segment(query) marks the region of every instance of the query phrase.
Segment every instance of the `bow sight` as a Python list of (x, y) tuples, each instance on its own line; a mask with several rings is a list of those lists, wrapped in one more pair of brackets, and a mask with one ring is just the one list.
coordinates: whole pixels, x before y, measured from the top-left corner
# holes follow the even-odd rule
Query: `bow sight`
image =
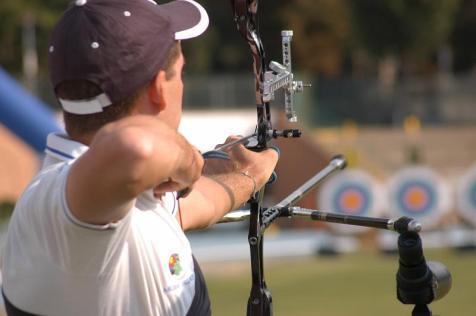
[[(263, 207), (264, 187), (249, 199), (249, 210), (240, 210), (227, 214), (220, 222), (232, 222), (250, 219), (248, 238), (251, 261), (252, 285), (247, 307), (247, 314), (255, 316), (272, 315), (272, 297), (264, 279), (263, 250), (263, 236), (266, 229), (273, 221), (280, 217), (304, 216), (314, 220), (371, 227), (395, 231), (400, 234), (398, 245), (400, 257), (400, 266), (397, 275), (397, 297), (402, 303), (416, 305), (412, 314), (426, 316), (432, 314), (426, 305), (444, 296), (451, 288), (451, 277), (448, 271), (443, 265), (436, 263), (427, 264), (423, 255), (422, 246), (418, 233), (421, 229), (421, 224), (410, 218), (404, 217), (396, 219), (375, 218), (337, 214), (295, 207), (296, 203), (308, 192), (336, 171), (345, 168), (346, 162), (342, 156), (337, 156), (323, 169), (280, 202), (272, 207)], [(259, 151), (267, 148), (267, 144), (272, 138), (283, 137), (299, 137), (301, 133), (298, 129), (282, 130), (273, 130), (271, 122), (270, 102), (274, 99), (275, 92), (284, 89), (285, 114), (290, 122), (297, 122), (293, 99), (295, 93), (302, 92), (304, 87), (310, 86), (294, 80), (291, 64), (291, 51), (292, 31), (286, 30), (281, 33), (282, 38), (283, 64), (273, 61), (266, 67), (265, 52), (258, 32), (257, 23), (258, 0), (231, 0), (237, 29), (249, 44), (253, 58), (253, 67), (255, 78), (255, 90), (257, 113), (257, 126), (254, 134), (223, 146), (214, 151), (205, 153), (204, 156), (223, 158), (223, 152), (216, 152), (239, 143), (247, 143), (249, 149)], [(251, 138), (256, 138), (256, 144), (250, 145)]]
[(282, 42), (282, 52), (283, 64), (273, 61), (270, 62), (269, 67), (272, 70), (267, 70), (264, 75), (263, 90), (263, 101), (268, 102), (274, 100), (274, 92), (280, 89), (284, 89), (285, 114), (289, 122), (297, 122), (297, 117), (294, 108), (294, 94), (298, 92), (303, 92), (304, 87), (312, 87), (308, 84), (304, 85), (302, 81), (294, 81), (294, 77), (292, 72), (291, 49), (291, 44), (293, 35), (293, 31), (289, 30), (284, 30), (281, 32)]
[[(291, 46), (293, 34), (293, 30), (284, 30), (281, 32), (282, 44), (282, 64), (272, 60), (262, 76), (264, 64), (264, 50), (256, 30), (255, 30), (243, 36), (249, 41), (254, 55), (254, 66), (256, 77), (264, 80), (257, 80), (259, 84), (256, 89), (257, 103), (266, 107), (266, 124), (260, 128), (260, 124), (258, 123), (256, 132), (237, 140), (223, 145), (215, 149), (215, 151), (222, 151), (235, 145), (251, 142), (255, 138), (261, 146), (252, 144), (249, 148), (258, 147), (266, 148), (263, 145), (271, 139), (280, 137), (289, 138), (301, 137), (301, 131), (298, 129), (292, 129), (276, 130), (271, 128), (270, 114), (269, 109), (269, 103), (275, 99), (275, 91), (284, 90), (284, 109), (287, 120), (293, 123), (297, 122), (297, 116), (294, 107), (294, 95), (299, 92), (303, 92), (305, 87), (311, 87), (311, 84), (305, 84), (301, 81), (295, 81), (292, 71)], [(246, 22), (246, 15), (235, 15), (235, 20), (237, 21), (238, 29), (243, 28), (240, 23)], [(265, 115), (260, 115), (258, 108), (258, 120), (263, 120)], [(251, 21), (248, 21), (247, 27), (251, 27)], [(257, 72), (261, 68), (261, 73)], [(233, 5), (237, 4), (232, 1)], [(251, 41), (248, 37), (251, 36)]]

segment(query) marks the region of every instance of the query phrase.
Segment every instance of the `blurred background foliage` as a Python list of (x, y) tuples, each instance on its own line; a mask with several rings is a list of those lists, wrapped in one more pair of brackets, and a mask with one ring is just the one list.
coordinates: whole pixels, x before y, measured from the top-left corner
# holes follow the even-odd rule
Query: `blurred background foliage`
[(39, 57), (40, 72), (46, 71), (47, 61), (47, 50), (49, 33), (62, 12), (66, 8), (68, 1), (62, 0), (1, 0), (0, 5), (0, 65), (10, 72), (15, 74), (22, 71), (22, 27), (24, 23), (28, 23), (28, 20), (35, 24), (37, 50)]
[[(388, 0), (384, 1), (362, 0), (357, 1), (347, 0), (260, 0), (259, 5), (260, 32), (269, 59), (281, 60), (280, 29), (294, 29), (293, 52), (293, 69), (301, 75), (305, 75), (314, 86), (307, 94), (306, 100), (298, 101), (311, 108), (300, 107), (313, 124), (338, 124), (350, 119), (360, 123), (400, 124), (407, 115), (414, 115), (429, 123), (475, 121), (476, 116), (461, 115), (457, 113), (471, 112), (470, 100), (474, 99), (472, 85), (476, 72), (476, 0)], [(185, 104), (194, 108), (229, 107), (247, 107), (253, 102), (251, 90), (248, 96), (248, 80), (252, 80), (250, 73), (251, 58), (248, 46), (236, 30), (229, 0), (200, 0), (209, 13), (211, 22), (208, 31), (199, 38), (184, 42), (184, 49), (187, 59)], [(0, 65), (25, 83), (22, 36), (26, 24), (33, 23), (36, 36), (36, 47), (38, 58), (38, 87), (31, 90), (51, 105), (55, 104), (47, 74), (48, 37), (52, 27), (68, 5), (68, 0), (1, 0), (0, 5)], [(442, 82), (442, 74), (453, 81)]]
[[(389, 0), (383, 1), (361, 0), (299, 0), (291, 1), (275, 0), (260, 2), (261, 33), (270, 56), (280, 56), (279, 30), (289, 28), (295, 31), (294, 49), (296, 68), (329, 76), (337, 76), (343, 73), (363, 70), (358, 58), (368, 60), (364, 71), (374, 71), (379, 60), (388, 56), (394, 56), (400, 60), (405, 72), (433, 72), (437, 65), (437, 57), (441, 50), (450, 48), (454, 55), (454, 71), (470, 71), (476, 62), (476, 41), (472, 40), (476, 34), (476, 0)], [(248, 69), (250, 57), (246, 47), (235, 29), (229, 1), (201, 0), (211, 18), (210, 28), (203, 38), (187, 43), (188, 70), (194, 72), (234, 72)], [(15, 74), (21, 71), (21, 31), (23, 20), (33, 19), (36, 26), (38, 52), (41, 71), (45, 71), (48, 35), (55, 22), (68, 4), (68, 0), (1, 0), (0, 5), (0, 65)]]

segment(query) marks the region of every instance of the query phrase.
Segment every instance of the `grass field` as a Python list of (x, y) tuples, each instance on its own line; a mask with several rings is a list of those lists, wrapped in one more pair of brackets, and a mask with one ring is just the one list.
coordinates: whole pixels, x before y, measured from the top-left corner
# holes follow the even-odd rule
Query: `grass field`
[[(412, 307), (400, 303), (396, 298), (396, 285), (395, 276), (398, 266), (398, 257), (369, 252), (343, 255), (335, 257), (300, 258), (295, 260), (277, 261), (269, 261), (265, 263), (265, 270), (268, 287), (272, 291), (274, 315), (317, 315), (332, 316), (377, 315), (394, 316), (411, 315)], [(460, 253), (453, 250), (433, 250), (424, 252), (427, 259), (443, 262), (449, 269), (453, 277), (453, 286), (450, 292), (445, 298), (430, 305), (434, 315), (448, 316), (452, 315), (465, 316), (476, 316), (476, 252)], [(223, 316), (246, 315), (246, 304), (250, 288), (250, 280), (249, 263), (215, 263), (211, 264), (202, 264), (209, 288), (213, 309), (213, 315)]]

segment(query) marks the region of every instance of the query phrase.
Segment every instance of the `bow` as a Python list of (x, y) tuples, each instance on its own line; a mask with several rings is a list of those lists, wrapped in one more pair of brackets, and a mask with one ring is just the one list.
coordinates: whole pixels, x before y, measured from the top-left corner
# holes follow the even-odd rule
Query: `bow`
[[(238, 30), (250, 46), (253, 60), (253, 69), (255, 80), (255, 94), (257, 113), (257, 124), (255, 132), (252, 136), (256, 136), (257, 142), (250, 150), (260, 151), (268, 147), (268, 143), (272, 138), (283, 137), (299, 137), (301, 133), (298, 129), (276, 130), (272, 127), (270, 107), (270, 101), (274, 99), (274, 92), (280, 89), (284, 89), (285, 95), (285, 110), (289, 121), (296, 122), (296, 115), (294, 111), (292, 97), (295, 92), (302, 92), (304, 85), (300, 82), (293, 81), (293, 75), (291, 71), (291, 47), (292, 31), (282, 31), (283, 45), (283, 64), (272, 62), (268, 68), (266, 64), (265, 53), (259, 33), (257, 21), (258, 0), (231, 0), (234, 13), (234, 19)], [(280, 214), (276, 212), (266, 213), (262, 203), (265, 191), (264, 187), (251, 197), (248, 202), (250, 206), (250, 222), (248, 240), (250, 247), (252, 278), (252, 285), (247, 310), (247, 315), (272, 315), (272, 298), (264, 280), (263, 261), (263, 237), (264, 229)], [(242, 139), (247, 140), (250, 136)]]
[(257, 109), (257, 123), (256, 134), (258, 142), (256, 148), (262, 149), (267, 147), (267, 137), (268, 131), (272, 129), (271, 124), (271, 116), (269, 102), (265, 102), (263, 96), (263, 87), (265, 71), (265, 53), (257, 28), (257, 20), (258, 0), (232, 0), (232, 4), (234, 9), (234, 17), (238, 30), (248, 43), (252, 52), (253, 62), (253, 70), (255, 78), (255, 97)]
[[(445, 296), (451, 286), (451, 277), (449, 272), (444, 266), (438, 274), (425, 262), (418, 233), (421, 229), (421, 224), (411, 218), (403, 217), (396, 219), (374, 218), (323, 212), (294, 206), (304, 195), (335, 171), (345, 168), (346, 162), (342, 156), (335, 156), (328, 165), (275, 206), (267, 208), (263, 207), (264, 186), (248, 200), (250, 211), (239, 211), (227, 214), (221, 222), (239, 221), (250, 218), (248, 238), (250, 249), (252, 280), (252, 286), (247, 306), (247, 315), (272, 316), (272, 297), (264, 279), (263, 260), (263, 235), (266, 228), (278, 217), (304, 216), (315, 220), (371, 227), (390, 230), (400, 233), (399, 244), (400, 263), (406, 263), (401, 265), (397, 277), (397, 297), (404, 304), (416, 304), (412, 315), (432, 315), (427, 306), (432, 300)], [(300, 81), (294, 81), (291, 66), (291, 49), (292, 31), (281, 31), (283, 58), (282, 64), (272, 61), (267, 67), (264, 49), (259, 35), (257, 22), (258, 0), (231, 0), (236, 25), (238, 30), (250, 46), (253, 59), (253, 70), (255, 78), (255, 92), (257, 112), (257, 126), (254, 134), (225, 145), (221, 149), (240, 143), (244, 143), (254, 137), (258, 140), (255, 146), (247, 148), (257, 151), (264, 150), (272, 138), (283, 137), (298, 137), (302, 134), (298, 129), (280, 130), (272, 129), (270, 106), (270, 101), (274, 99), (274, 92), (280, 89), (284, 90), (285, 113), (290, 122), (297, 122), (292, 96), (297, 92), (302, 92), (305, 85)], [(435, 288), (435, 283), (442, 289), (439, 294), (431, 290)], [(414, 266), (407, 264), (409, 262), (419, 262)], [(426, 281), (421, 282), (424, 275)]]
[[(265, 69), (265, 52), (258, 32), (256, 23), (258, 6), (258, 0), (231, 0), (234, 11), (234, 17), (238, 30), (248, 43), (252, 52), (253, 62), (253, 70), (255, 78), (255, 96), (257, 112), (257, 121), (256, 132), (257, 143), (253, 150), (261, 150), (267, 147), (268, 137), (268, 131), (272, 130), (271, 117), (269, 102), (265, 102), (263, 96), (263, 88)], [(247, 307), (247, 315), (272, 315), (272, 298), (264, 280), (263, 261), (263, 234), (260, 232), (262, 203), (264, 196), (264, 188), (263, 188), (253, 195), (249, 201), (250, 207), (250, 223), (248, 237), (250, 248), (252, 279), (252, 286)]]
[(299, 137), (302, 133), (297, 129), (286, 129), (281, 131), (272, 129), (271, 118), (270, 101), (274, 99), (274, 92), (283, 88), (285, 96), (285, 108), (286, 116), (290, 122), (298, 122), (294, 108), (293, 95), (297, 92), (302, 92), (304, 88), (311, 85), (305, 85), (300, 81), (294, 81), (291, 66), (291, 44), (293, 33), (292, 31), (282, 31), (283, 64), (273, 61), (267, 67), (265, 51), (259, 34), (257, 20), (258, 4), (258, 0), (231, 0), (234, 12), (234, 19), (238, 30), (243, 37), (247, 42), (251, 50), (253, 61), (253, 69), (255, 80), (255, 96), (257, 111), (257, 123), (256, 130), (254, 135), (257, 139), (257, 145), (253, 147), (256, 150), (264, 149), (271, 138), (284, 137)]

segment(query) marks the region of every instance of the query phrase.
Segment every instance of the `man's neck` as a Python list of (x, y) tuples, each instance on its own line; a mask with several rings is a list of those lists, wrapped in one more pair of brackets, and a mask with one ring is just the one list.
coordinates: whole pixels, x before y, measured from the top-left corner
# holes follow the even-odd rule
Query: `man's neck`
[(86, 134), (80, 135), (75, 135), (73, 136), (69, 135), (70, 139), (88, 146), (90, 145), (95, 135), (95, 133), (90, 133)]

